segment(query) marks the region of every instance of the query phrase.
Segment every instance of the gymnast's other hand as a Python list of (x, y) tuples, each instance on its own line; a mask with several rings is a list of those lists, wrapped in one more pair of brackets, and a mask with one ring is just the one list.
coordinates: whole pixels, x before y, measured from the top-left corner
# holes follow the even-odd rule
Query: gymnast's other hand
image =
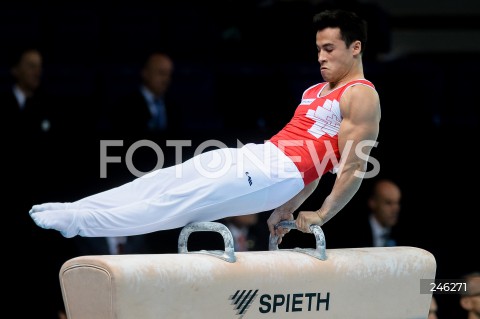
[(283, 236), (289, 232), (289, 228), (284, 228), (280, 226), (276, 228), (275, 226), (280, 222), (284, 220), (293, 220), (294, 218), (293, 213), (289, 211), (278, 208), (274, 210), (270, 216), (267, 221), (268, 226), (271, 236), (273, 237), (277, 236), (278, 238), (277, 244), (280, 244), (282, 240)]

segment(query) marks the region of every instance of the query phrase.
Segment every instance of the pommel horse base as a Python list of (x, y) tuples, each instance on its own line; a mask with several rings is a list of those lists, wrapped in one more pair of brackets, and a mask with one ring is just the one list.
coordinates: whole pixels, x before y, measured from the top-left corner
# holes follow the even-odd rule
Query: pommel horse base
[[(351, 319), (427, 319), (432, 294), (420, 294), (420, 279), (435, 279), (436, 261), (431, 252), (415, 247), (356, 248), (344, 249), (325, 249), (325, 239), (320, 226), (312, 225), (312, 233), (316, 236), (317, 248), (278, 249), (275, 238), (270, 238), (270, 251), (248, 252), (234, 252), (232, 234), (223, 224), (210, 222), (186, 225), (179, 236), (179, 254), (171, 254), (81, 256), (68, 260), (62, 265), (59, 275), (63, 298), (68, 319), (212, 319), (326, 318)], [(187, 248), (188, 236), (195, 231), (217, 231), (223, 236), (226, 251), (201, 251), (189, 252)], [(294, 228), (292, 223), (281, 226)]]

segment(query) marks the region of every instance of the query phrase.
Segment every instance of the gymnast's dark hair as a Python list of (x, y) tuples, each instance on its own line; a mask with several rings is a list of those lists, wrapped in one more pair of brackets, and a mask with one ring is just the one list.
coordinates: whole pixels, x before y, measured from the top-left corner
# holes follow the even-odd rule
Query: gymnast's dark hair
[(362, 53), (365, 49), (367, 40), (367, 22), (363, 19), (353, 12), (338, 9), (336, 10), (326, 10), (316, 14), (313, 19), (313, 24), (315, 31), (320, 31), (326, 28), (339, 28), (341, 32), (341, 36), (347, 47), (348, 47), (355, 41), (360, 41), (362, 45)]

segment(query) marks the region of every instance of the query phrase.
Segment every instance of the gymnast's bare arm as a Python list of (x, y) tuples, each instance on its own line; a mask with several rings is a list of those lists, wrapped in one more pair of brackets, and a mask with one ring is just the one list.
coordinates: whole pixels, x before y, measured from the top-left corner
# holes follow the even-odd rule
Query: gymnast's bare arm
[(322, 225), (336, 215), (352, 198), (358, 190), (363, 179), (363, 172), (367, 171), (368, 156), (374, 146), (373, 143), (377, 139), (379, 131), (379, 125), (381, 114), (379, 97), (376, 91), (370, 87), (363, 85), (355, 85), (346, 90), (341, 99), (340, 104), (343, 119), (340, 126), (339, 135), (339, 149), (341, 154), (340, 167), (334, 184), (330, 193), (326, 198), (321, 207), (316, 211), (300, 211), (296, 220), (297, 229), (307, 233), (310, 232), (309, 226), (313, 224)]

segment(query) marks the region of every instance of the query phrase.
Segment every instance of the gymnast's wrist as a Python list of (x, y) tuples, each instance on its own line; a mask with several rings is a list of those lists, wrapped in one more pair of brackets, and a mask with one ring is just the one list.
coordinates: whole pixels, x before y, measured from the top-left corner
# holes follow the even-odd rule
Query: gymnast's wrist
[(317, 215), (319, 219), (319, 221), (314, 224), (316, 224), (320, 226), (324, 225), (323, 224), (323, 220), (322, 216), (321, 216), (319, 211), (318, 210), (314, 212), (317, 214)]

